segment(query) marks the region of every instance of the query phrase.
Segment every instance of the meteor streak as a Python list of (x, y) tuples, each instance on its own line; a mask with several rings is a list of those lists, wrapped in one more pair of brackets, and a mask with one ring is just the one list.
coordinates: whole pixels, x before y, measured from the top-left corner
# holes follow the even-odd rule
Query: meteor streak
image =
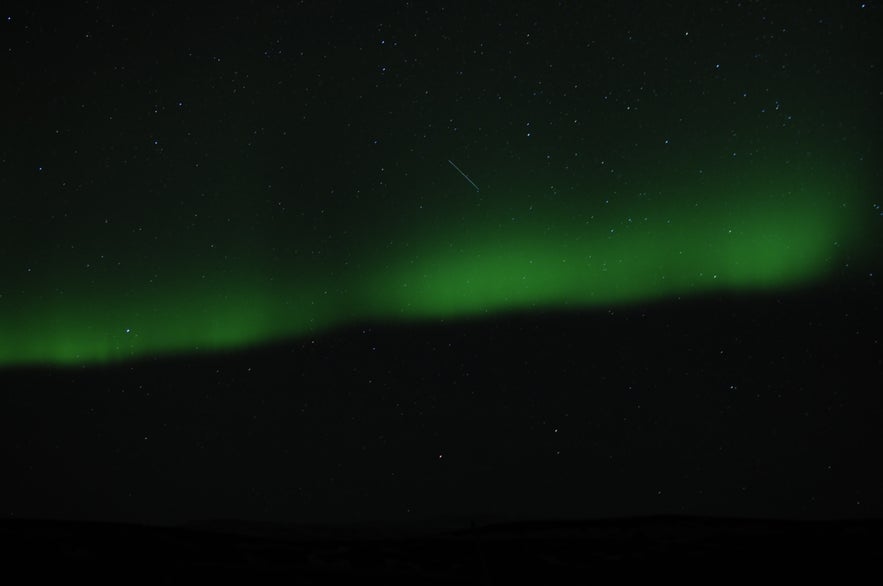
[(450, 160), (447, 161), (475, 188), (478, 193), (480, 191), (478, 186), (462, 171), (459, 167)]

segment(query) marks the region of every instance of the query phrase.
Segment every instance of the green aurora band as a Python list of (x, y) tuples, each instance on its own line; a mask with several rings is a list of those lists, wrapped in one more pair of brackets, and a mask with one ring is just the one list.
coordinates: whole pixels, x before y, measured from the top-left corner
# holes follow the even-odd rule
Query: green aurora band
[[(237, 348), (319, 333), (333, 327), (360, 322), (454, 318), (542, 308), (588, 308), (723, 291), (762, 291), (797, 287), (823, 278), (840, 263), (846, 247), (862, 246), (860, 219), (854, 214), (863, 193), (846, 180), (825, 183), (804, 179), (799, 182), (728, 187), (722, 181), (713, 197), (689, 197), (713, 184), (690, 185), (674, 200), (649, 201), (640, 206), (544, 201), (517, 214), (492, 202), (476, 214), (475, 207), (448, 208), (435, 222), (396, 228), (398, 239), (409, 243), (406, 249), (385, 250), (369, 240), (348, 264), (334, 263), (333, 270), (292, 268), (269, 277), (257, 249), (228, 269), (205, 273), (180, 267), (172, 284), (136, 288), (115, 277), (83, 285), (59, 269), (38, 285), (21, 285), (0, 300), (0, 365), (111, 363), (146, 356)], [(59, 281), (69, 281), (62, 295), (57, 292)]]

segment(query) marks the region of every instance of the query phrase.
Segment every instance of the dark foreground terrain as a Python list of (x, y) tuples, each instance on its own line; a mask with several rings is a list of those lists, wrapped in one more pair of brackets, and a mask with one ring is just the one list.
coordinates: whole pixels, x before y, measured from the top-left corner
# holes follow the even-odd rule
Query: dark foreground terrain
[(772, 568), (795, 574), (830, 572), (845, 574), (878, 567), (883, 560), (883, 521), (843, 521), (821, 522), (721, 519), (686, 517), (647, 517), (594, 521), (500, 523), (461, 529), (432, 529), (427, 526), (374, 527), (360, 526), (321, 527), (216, 522), (183, 527), (20, 520), (6, 520), (0, 526), (7, 568), (17, 566), (38, 574), (65, 575), (115, 575), (121, 578), (291, 576), (305, 583), (333, 580), (376, 579), (389, 583), (460, 583), (499, 584), (560, 578), (593, 579), (613, 571), (643, 574), (674, 570), (685, 575), (704, 571), (721, 578), (746, 572), (764, 575)]

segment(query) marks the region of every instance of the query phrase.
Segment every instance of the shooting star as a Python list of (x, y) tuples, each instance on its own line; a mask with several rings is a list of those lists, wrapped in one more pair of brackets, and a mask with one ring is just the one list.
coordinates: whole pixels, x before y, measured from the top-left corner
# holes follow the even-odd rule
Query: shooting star
[(477, 192), (481, 192), (478, 186), (455, 164), (450, 160), (448, 160), (449, 164), (455, 168), (476, 190)]

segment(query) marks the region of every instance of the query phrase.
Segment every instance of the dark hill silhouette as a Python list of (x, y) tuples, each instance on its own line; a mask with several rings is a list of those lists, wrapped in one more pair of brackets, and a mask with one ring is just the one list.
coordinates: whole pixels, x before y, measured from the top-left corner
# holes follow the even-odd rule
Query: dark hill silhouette
[(8, 519), (0, 524), (6, 570), (26, 569), (30, 576), (148, 578), (192, 579), (285, 576), (309, 582), (320, 581), (382, 580), (386, 583), (489, 584), (570, 579), (582, 581), (625, 575), (660, 576), (659, 572), (722, 578), (747, 573), (787, 572), (791, 576), (835, 572), (842, 577), (877, 567), (883, 559), (883, 521), (800, 521), (679, 517), (662, 516), (563, 522), (543, 521), (481, 525), (468, 529), (441, 529), (430, 524), (397, 528), (360, 526), (312, 527), (234, 522), (210, 522), (201, 526), (179, 527)]

